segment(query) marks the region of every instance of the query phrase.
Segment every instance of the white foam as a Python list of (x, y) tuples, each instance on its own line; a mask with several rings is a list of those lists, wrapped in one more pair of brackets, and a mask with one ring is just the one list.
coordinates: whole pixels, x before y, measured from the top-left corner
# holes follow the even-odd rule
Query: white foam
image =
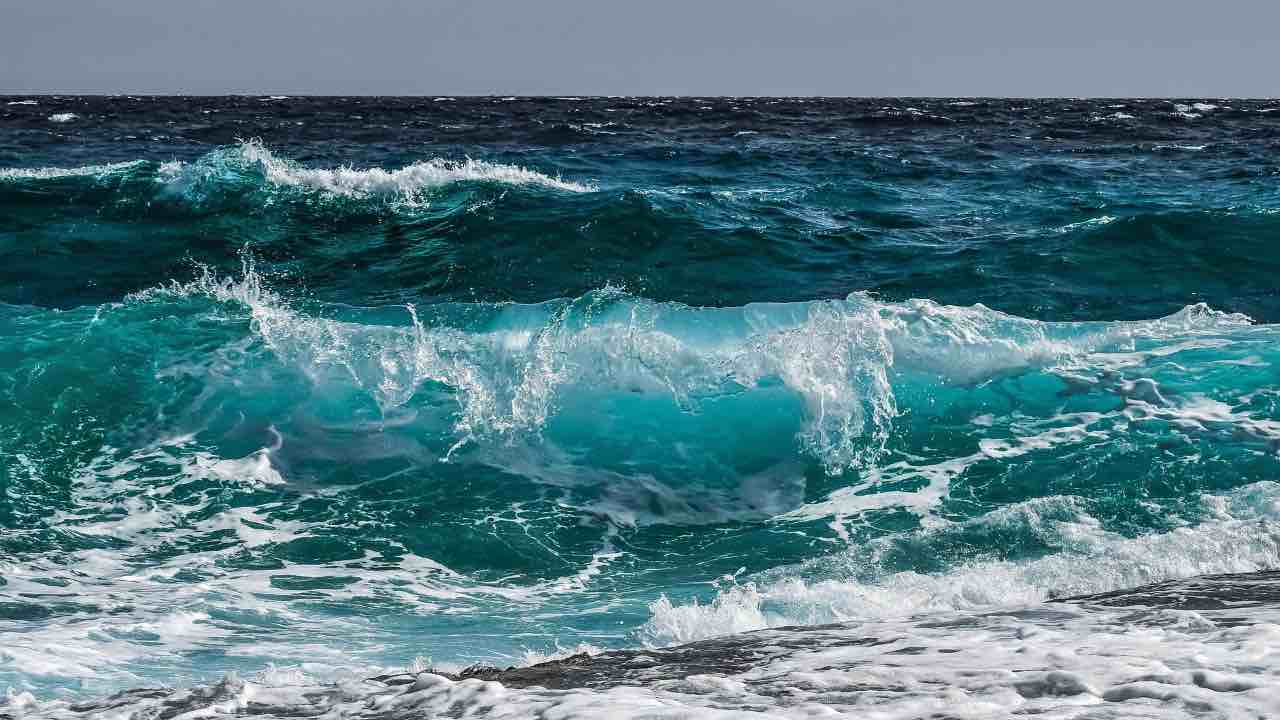
[(1280, 442), (1280, 421), (1255, 417), (1250, 413), (1238, 410), (1223, 402), (1198, 393), (1190, 393), (1176, 402), (1152, 402), (1138, 398), (1128, 398), (1124, 414), (1135, 422), (1158, 420), (1168, 422), (1184, 431), (1197, 432), (1210, 432), (1221, 427), (1238, 436), (1247, 436), (1274, 443)]
[(543, 651), (531, 649), (525, 651), (520, 660), (520, 666), (529, 666), (563, 659), (574, 656), (583, 655), (593, 656), (601, 654), (604, 649), (588, 643), (580, 643), (570, 648), (556, 646), (553, 650)]
[(55, 113), (49, 116), (49, 121), (57, 123), (65, 123), (73, 121), (79, 117), (76, 113), (64, 112), (62, 113)]
[(1105, 226), (1115, 222), (1119, 218), (1109, 215), (1104, 215), (1098, 217), (1072, 223), (1056, 228), (1056, 232), (1061, 233), (1066, 233), (1081, 229)]
[(1185, 119), (1198, 119), (1209, 113), (1219, 109), (1217, 105), (1201, 102), (1197, 102), (1189, 105), (1180, 103), (1174, 104), (1174, 114)]
[[(124, 717), (153, 717), (163, 711), (187, 710), (181, 717), (202, 717), (243, 712), (251, 703), (297, 715), (358, 718), (457, 717), (594, 719), (603, 717), (702, 720), (837, 717), (901, 720), (941, 716), (968, 720), (1034, 717), (1066, 719), (1139, 717), (1163, 720), (1271, 718), (1280, 708), (1280, 676), (1274, 648), (1280, 641), (1280, 625), (1265, 619), (1242, 627), (1217, 626), (1212, 619), (1186, 610), (1139, 614), (1126, 610), (1081, 610), (1063, 605), (1037, 614), (948, 614), (921, 621), (873, 621), (851, 627), (774, 632), (755, 637), (749, 666), (742, 668), (731, 654), (725, 667), (637, 680), (604, 690), (515, 689), (476, 679), (454, 681), (427, 672), (395, 685), (347, 678), (332, 685), (306, 685), (306, 676), (288, 676), (283, 683), (270, 671), (255, 682), (229, 676), (216, 685), (162, 696), (125, 698), (111, 708)], [(65, 700), (43, 703), (10, 694), (27, 717), (66, 718), (78, 716)]]
[(1223, 496), (1205, 498), (1217, 517), (1198, 526), (1129, 539), (1106, 531), (1093, 519), (1075, 509), (1074, 521), (1047, 520), (1040, 514), (1045, 504), (1073, 508), (1072, 498), (1046, 499), (997, 511), (970, 524), (999, 524), (1014, 519), (1034, 529), (1045, 541), (1058, 547), (1058, 552), (1038, 560), (973, 563), (935, 576), (909, 572), (893, 574), (874, 582), (836, 580), (806, 581), (792, 576), (773, 582), (744, 584), (722, 590), (710, 604), (673, 605), (666, 597), (654, 603), (641, 636), (652, 645), (670, 645), (750, 630), (793, 625), (904, 618), (923, 613), (984, 610), (1031, 606), (1055, 596), (1095, 593), (1204, 574), (1260, 571), (1280, 565), (1280, 486), (1263, 481)]

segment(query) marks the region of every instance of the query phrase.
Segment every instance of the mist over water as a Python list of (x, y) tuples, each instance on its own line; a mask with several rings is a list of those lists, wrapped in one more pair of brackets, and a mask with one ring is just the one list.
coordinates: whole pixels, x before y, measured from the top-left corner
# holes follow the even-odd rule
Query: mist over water
[[(722, 99), (74, 98), (0, 98), (0, 685), (0, 715), (153, 717), (162, 712), (354, 717), (466, 712), (508, 717), (809, 715), (1002, 717), (1016, 711), (1059, 717), (1261, 717), (1277, 710), (1273, 571), (1280, 562), (1280, 357), (1278, 104), (1243, 100)], [(1205, 581), (1216, 606), (1154, 593), (1112, 603), (1057, 600), (1224, 572), (1254, 579)], [(441, 677), (471, 665), (520, 666), (585, 652), (598, 664), (540, 680)]]

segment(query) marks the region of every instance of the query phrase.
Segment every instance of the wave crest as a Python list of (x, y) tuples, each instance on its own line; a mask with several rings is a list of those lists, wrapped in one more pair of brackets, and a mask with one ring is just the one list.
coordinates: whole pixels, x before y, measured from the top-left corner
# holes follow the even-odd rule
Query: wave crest
[(455, 428), (464, 442), (485, 437), (539, 432), (570, 396), (604, 392), (665, 394), (681, 408), (693, 410), (709, 399), (738, 395), (777, 382), (803, 397), (807, 418), (798, 440), (833, 473), (870, 462), (887, 441), (895, 407), (887, 374), (893, 359), (871, 304), (861, 297), (845, 301), (750, 306), (739, 309), (699, 309), (635, 298), (610, 288), (578, 298), (531, 305), (432, 306), (424, 318), (412, 304), (403, 310), (409, 326), (377, 325), (314, 317), (298, 311), (270, 288), (248, 260), (242, 278), (219, 277), (206, 268), (190, 283), (173, 283), (129, 296), (131, 303), (165, 297), (203, 296), (248, 307), (254, 332), (282, 359), (301, 368), (316, 382), (353, 382), (371, 394), (385, 413), (410, 401), (426, 383), (449, 387), (459, 405)]

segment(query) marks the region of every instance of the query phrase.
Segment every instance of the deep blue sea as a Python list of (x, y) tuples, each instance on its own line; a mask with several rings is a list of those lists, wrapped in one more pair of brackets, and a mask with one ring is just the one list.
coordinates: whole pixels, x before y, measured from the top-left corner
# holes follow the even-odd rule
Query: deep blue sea
[(1280, 101), (703, 98), (42, 97), (0, 97), (0, 717), (424, 717), (1264, 718), (1280, 716), (1280, 580), (1280, 418)]

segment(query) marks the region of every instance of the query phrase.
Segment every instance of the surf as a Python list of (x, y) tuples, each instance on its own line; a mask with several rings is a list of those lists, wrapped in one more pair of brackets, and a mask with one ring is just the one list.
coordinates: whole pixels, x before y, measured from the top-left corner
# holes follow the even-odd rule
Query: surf
[(1276, 219), (1261, 128), (1269, 101), (1021, 101), (581, 98), (576, 100), (355, 98), (52, 98), (2, 108), (0, 171), (0, 621), (0, 714), (60, 718), (164, 713), (601, 715), (831, 714), (1042, 713), (1267, 714), (1274, 575), (1279, 556), (1280, 402), (1273, 255), (1265, 240)]

